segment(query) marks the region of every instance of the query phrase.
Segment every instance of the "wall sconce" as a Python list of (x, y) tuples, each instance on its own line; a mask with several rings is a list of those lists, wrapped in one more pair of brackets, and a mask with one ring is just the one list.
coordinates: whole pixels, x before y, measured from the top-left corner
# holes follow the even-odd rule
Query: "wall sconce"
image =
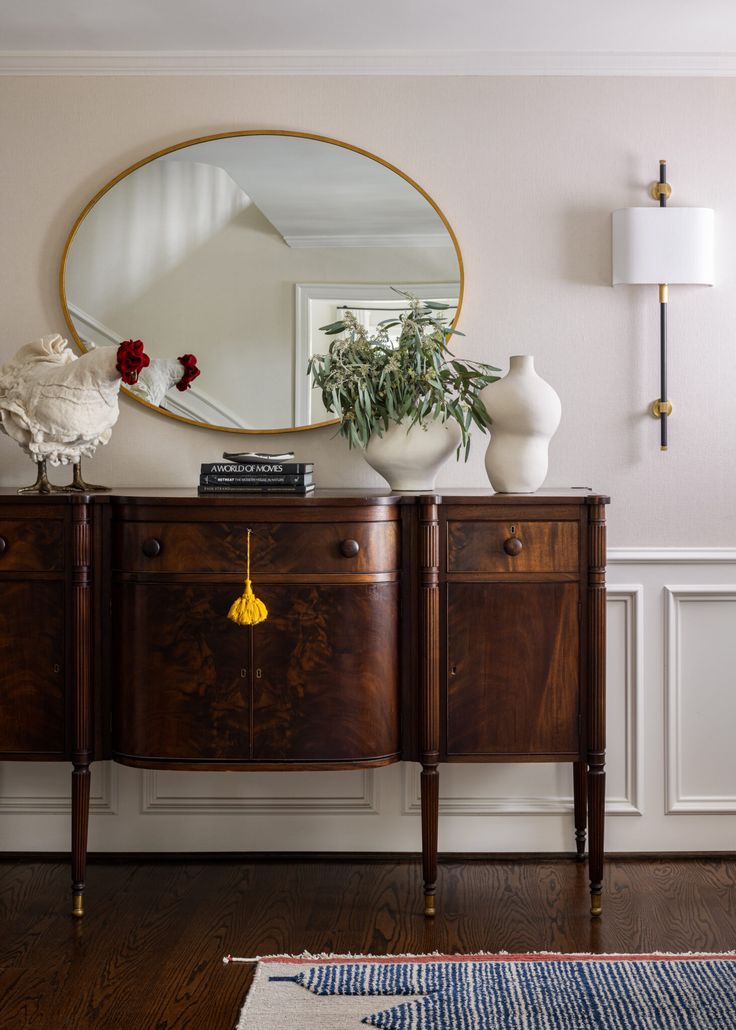
[(661, 450), (667, 450), (667, 420), (673, 408), (667, 397), (667, 324), (668, 284), (694, 284), (713, 285), (713, 210), (708, 208), (669, 208), (666, 203), (673, 192), (666, 180), (666, 161), (659, 161), (659, 181), (652, 183), (649, 192), (653, 199), (659, 201), (659, 207), (640, 207), (621, 209), (613, 212), (613, 284), (657, 284), (659, 288), (660, 318), (660, 398), (653, 402), (650, 409), (653, 415), (661, 420)]

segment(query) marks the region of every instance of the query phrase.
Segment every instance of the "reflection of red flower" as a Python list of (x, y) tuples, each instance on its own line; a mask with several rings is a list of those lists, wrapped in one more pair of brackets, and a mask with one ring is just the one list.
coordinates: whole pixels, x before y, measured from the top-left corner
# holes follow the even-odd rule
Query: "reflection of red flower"
[(140, 340), (128, 340), (122, 342), (118, 349), (116, 367), (121, 376), (123, 382), (128, 385), (137, 383), (139, 372), (150, 364), (150, 357), (144, 353), (144, 343)]
[(182, 377), (176, 384), (176, 388), (180, 391), (185, 391), (189, 386), (193, 380), (201, 374), (201, 370), (197, 366), (197, 359), (195, 355), (189, 354), (185, 354), (178, 358), (184, 369)]

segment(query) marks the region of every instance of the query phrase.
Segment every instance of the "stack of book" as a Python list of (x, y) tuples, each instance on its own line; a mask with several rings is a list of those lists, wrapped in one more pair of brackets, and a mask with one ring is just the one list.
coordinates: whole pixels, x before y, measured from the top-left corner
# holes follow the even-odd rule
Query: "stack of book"
[(314, 463), (293, 462), (294, 452), (271, 454), (246, 452), (232, 453), (224, 452), (222, 462), (202, 463), (198, 491), (199, 495), (222, 494), (287, 494), (304, 496), (314, 491), (313, 475)]

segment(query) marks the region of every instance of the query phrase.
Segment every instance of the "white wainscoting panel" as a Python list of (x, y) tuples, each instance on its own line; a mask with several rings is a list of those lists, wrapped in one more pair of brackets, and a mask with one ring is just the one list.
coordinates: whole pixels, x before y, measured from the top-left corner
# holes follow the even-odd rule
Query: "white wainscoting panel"
[(666, 587), (667, 607), (666, 706), (667, 782), (667, 812), (736, 814), (736, 748), (733, 741), (736, 724), (736, 584), (731, 586), (695, 585)]
[(141, 777), (141, 813), (151, 815), (205, 812), (283, 815), (294, 812), (327, 815), (374, 815), (378, 813), (375, 770), (363, 770), (337, 774), (329, 772), (284, 772), (278, 775), (271, 773), (202, 773), (143, 770)]
[[(736, 717), (736, 549), (625, 548), (608, 552), (608, 699), (607, 812), (606, 847), (613, 852), (729, 851), (736, 840), (736, 748), (732, 744)], [(93, 766), (90, 849), (97, 851), (419, 851), (419, 766), (410, 763), (366, 772), (276, 773), (198, 773), (142, 771), (102, 762)], [(457, 765), (442, 765), (440, 847), (446, 851), (573, 851), (571, 767), (560, 765)], [(49, 763), (0, 763), (0, 850), (63, 850), (69, 848), (70, 765)]]
[[(0, 817), (11, 813), (29, 816), (71, 812), (71, 764), (46, 762), (42, 763), (4, 762), (0, 764)], [(93, 764), (91, 776), (90, 801), (90, 813), (116, 815), (118, 808), (118, 766), (111, 762), (102, 762)]]

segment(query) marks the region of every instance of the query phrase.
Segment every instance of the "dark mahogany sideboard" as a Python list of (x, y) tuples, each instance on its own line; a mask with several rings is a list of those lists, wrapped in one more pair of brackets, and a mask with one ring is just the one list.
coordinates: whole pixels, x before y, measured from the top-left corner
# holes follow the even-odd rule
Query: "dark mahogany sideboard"
[[(420, 495), (321, 490), (306, 498), (268, 496), (199, 498), (191, 491), (139, 491), (111, 494), (30, 497), (0, 492), (0, 759), (72, 762), (72, 885), (75, 914), (82, 916), (91, 761), (106, 759), (141, 768), (296, 770), (366, 768), (403, 760), (420, 762), (425, 914), (435, 914), (439, 765), (445, 762), (572, 762), (577, 856), (584, 857), (588, 821), (591, 913), (600, 915), (604, 832), (605, 497), (580, 490), (497, 496), (481, 490)], [(236, 626), (226, 616), (243, 586), (247, 528), (252, 530), (252, 585), (269, 609), (268, 620), (254, 627)]]

